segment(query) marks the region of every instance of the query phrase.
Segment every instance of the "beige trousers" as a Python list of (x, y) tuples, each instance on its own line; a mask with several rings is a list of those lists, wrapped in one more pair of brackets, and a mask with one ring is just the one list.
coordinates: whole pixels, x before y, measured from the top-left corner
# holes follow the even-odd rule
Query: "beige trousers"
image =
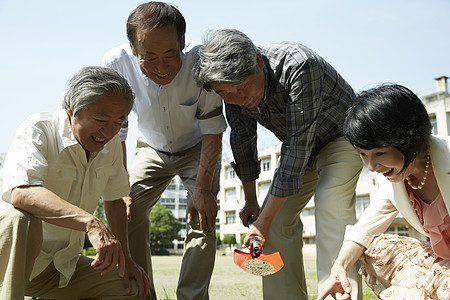
[[(265, 253), (279, 251), (284, 262), (284, 267), (275, 274), (263, 277), (263, 291), (264, 299), (304, 299), (308, 299), (302, 253), (303, 241), (303, 225), (300, 216), (301, 212), (313, 195), (315, 203), (316, 249), (317, 271), (319, 290), (323, 287), (330, 274), (331, 268), (338, 254), (342, 244), (346, 225), (356, 223), (355, 204), (356, 196), (355, 189), (362, 167), (362, 163), (357, 152), (348, 141), (343, 138), (338, 138), (324, 147), (319, 153), (312, 169), (308, 168), (303, 177), (303, 184), (301, 193), (288, 197), (286, 201), (272, 223), (268, 244), (264, 249)], [(353, 288), (352, 299), (362, 299), (361, 277), (357, 274), (358, 266), (354, 266), (349, 273), (349, 278)]]
[[(149, 235), (150, 225), (149, 215), (151, 210), (173, 178), (179, 175), (187, 191), (187, 202), (189, 203), (194, 187), (200, 159), (201, 143), (190, 149), (181, 155), (170, 155), (154, 150), (141, 140), (138, 140), (135, 158), (130, 173), (130, 181), (132, 186), (133, 208), (132, 217), (128, 225), (130, 250), (133, 259), (145, 269), (151, 281), (151, 285), (148, 299), (157, 300), (153, 281)], [(204, 232), (199, 229), (198, 219), (186, 226), (186, 238), (184, 244), (184, 250), (177, 288), (177, 300), (209, 299), (208, 292), (209, 285), (215, 262), (216, 244), (215, 230), (211, 232)], [(215, 197), (218, 193), (219, 187), (220, 163), (219, 159), (213, 179), (212, 192)]]
[(25, 295), (49, 299), (82, 299), (135, 300), (139, 299), (136, 280), (132, 279), (132, 292), (128, 295), (123, 286), (122, 281), (117, 272), (117, 268), (109, 273), (102, 276), (99, 271), (93, 269), (90, 265), (92, 259), (81, 255), (75, 271), (67, 287), (59, 288), (59, 273), (52, 263), (39, 275), (29, 282), (29, 278), (36, 258), (42, 245), (42, 225), (40, 220), (28, 213), (8, 205), (8, 207), (0, 209), (0, 229), (2, 233), (0, 237), (0, 300), (23, 300)]

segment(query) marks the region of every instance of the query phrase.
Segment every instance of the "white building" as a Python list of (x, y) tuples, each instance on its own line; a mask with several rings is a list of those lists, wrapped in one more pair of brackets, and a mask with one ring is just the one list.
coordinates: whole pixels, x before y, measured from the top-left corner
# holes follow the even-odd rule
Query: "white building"
[(179, 176), (174, 177), (169, 185), (160, 197), (159, 202), (163, 205), (171, 210), (175, 218), (176, 218), (181, 222), (183, 226), (179, 233), (181, 239), (173, 241), (173, 245), (167, 246), (167, 249), (173, 252), (182, 253), (183, 250), (184, 240), (186, 236), (186, 224), (187, 202), (187, 192)]
[[(220, 221), (220, 237), (222, 240), (226, 234), (234, 234), (237, 242), (240, 243), (242, 236), (246, 234), (247, 228), (243, 226), (239, 216), (239, 212), (245, 204), (245, 198), (242, 185), (230, 164), (233, 158), (224, 158), (222, 162), (221, 178), (220, 207), (219, 215)], [(450, 96), (448, 92), (447, 81), (448, 77), (444, 76), (436, 78), (437, 88), (435, 93), (422, 97), (429, 114), (433, 127), (433, 134), (445, 135), (449, 135), (450, 131)], [(257, 150), (261, 161), (261, 173), (259, 177), (256, 181), (258, 202), (261, 206), (266, 195), (272, 179), (273, 173), (277, 165), (280, 154), (281, 144)], [(370, 202), (370, 195), (377, 189), (377, 184), (368, 169), (364, 167), (357, 185), (356, 192), (357, 196), (356, 205), (357, 216), (358, 218)], [(301, 213), (301, 217), (304, 227), (303, 237), (305, 244), (315, 244), (315, 232), (314, 199), (312, 198)], [(411, 227), (407, 223), (403, 217), (399, 215), (390, 226), (386, 232), (416, 237), (420, 239), (426, 239), (421, 235)]]

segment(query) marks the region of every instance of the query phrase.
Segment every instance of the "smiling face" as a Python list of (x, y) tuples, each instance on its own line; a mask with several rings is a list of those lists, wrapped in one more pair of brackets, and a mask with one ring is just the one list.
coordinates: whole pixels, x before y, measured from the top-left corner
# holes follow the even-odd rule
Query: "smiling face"
[(242, 82), (236, 85), (224, 82), (212, 82), (210, 85), (212, 89), (224, 99), (227, 103), (236, 105), (243, 106), (250, 108), (255, 107), (260, 103), (264, 96), (265, 90), (265, 85), (264, 64), (260, 55), (261, 54), (257, 54), (257, 59), (258, 69), (257, 73), (253, 74), (249, 76)]
[(392, 182), (399, 182), (403, 180), (410, 174), (408, 170), (411, 169), (408, 167), (405, 172), (401, 172), (404, 164), (404, 158), (402, 153), (398, 150), (393, 147), (389, 147), (375, 148), (368, 150), (355, 147), (357, 151), (358, 151), (363, 162), (372, 172), (382, 173), (386, 178)]
[(117, 95), (104, 95), (99, 97), (95, 103), (81, 110), (74, 116), (72, 111), (69, 109), (67, 110), (70, 120), (72, 129), (74, 136), (86, 152), (88, 158), (91, 152), (98, 152), (102, 150), (106, 143), (110, 141), (119, 131), (124, 120), (127, 114), (127, 109), (128, 105), (125, 97)]
[(184, 47), (184, 41), (179, 40), (175, 26), (163, 26), (149, 30), (138, 32), (137, 37), (136, 48), (132, 48), (132, 53), (137, 57), (140, 69), (149, 79), (159, 85), (165, 85), (170, 83), (175, 77), (181, 68), (182, 64), (181, 55), (181, 51)]

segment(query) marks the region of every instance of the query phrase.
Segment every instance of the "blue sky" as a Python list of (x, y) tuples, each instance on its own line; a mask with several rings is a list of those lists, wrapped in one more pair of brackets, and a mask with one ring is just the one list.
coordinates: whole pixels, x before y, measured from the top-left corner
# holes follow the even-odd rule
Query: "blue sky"
[[(353, 87), (357, 92), (385, 82), (395, 82), (409, 87), (420, 96), (432, 93), (436, 90), (434, 78), (444, 75), (450, 76), (450, 0), (379, 0), (375, 1), (355, 0), (280, 0), (276, 1), (230, 0), (224, 1), (202, 0), (169, 1), (180, 9), (187, 21), (187, 39), (200, 41), (208, 30), (223, 28), (235, 28), (245, 32), (257, 45), (289, 40), (303, 43), (317, 52), (335, 67)], [(0, 0), (0, 58), (0, 95), (1, 103), (0, 118), (2, 126), (0, 133), (0, 153), (6, 153), (17, 126), (31, 113), (59, 109), (65, 84), (73, 73), (84, 66), (99, 65), (104, 52), (116, 45), (126, 42), (125, 25), (129, 13), (143, 1), (125, 0), (82, 0), (72, 1), (50, 0), (34, 1)], [(275, 142), (274, 138), (263, 130), (259, 146), (267, 146)], [(131, 130), (130, 140), (137, 138), (137, 132)], [(133, 147), (134, 141), (128, 146)]]

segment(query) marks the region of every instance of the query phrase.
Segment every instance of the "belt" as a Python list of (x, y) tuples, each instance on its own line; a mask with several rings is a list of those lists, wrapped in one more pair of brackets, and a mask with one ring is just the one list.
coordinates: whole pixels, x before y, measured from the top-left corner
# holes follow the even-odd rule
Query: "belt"
[(181, 151), (170, 153), (172, 152), (168, 152), (155, 149), (154, 150), (165, 155), (170, 156), (183, 156), (185, 155), (194, 148), (198, 146), (198, 145), (202, 143), (200, 141), (198, 144), (194, 145), (194, 146)]
[(154, 148), (149, 145), (141, 138), (140, 137), (137, 141), (137, 148), (145, 147), (149, 147), (158, 152), (168, 156), (183, 156), (196, 147), (202, 143), (201, 141), (195, 145), (191, 147), (177, 152), (172, 152), (174, 153), (159, 150)]

